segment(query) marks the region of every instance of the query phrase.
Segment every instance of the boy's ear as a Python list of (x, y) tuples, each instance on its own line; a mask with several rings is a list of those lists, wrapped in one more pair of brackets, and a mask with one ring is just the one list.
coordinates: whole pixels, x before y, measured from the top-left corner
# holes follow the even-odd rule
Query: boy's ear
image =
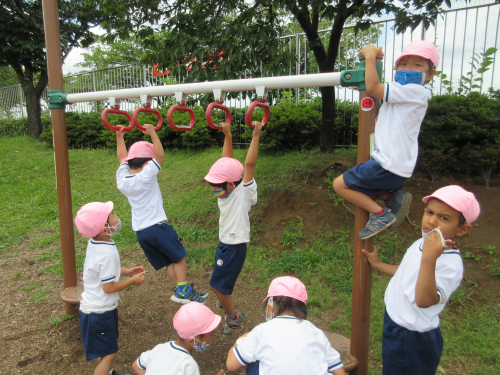
[(456, 234), (456, 236), (463, 236), (468, 233), (472, 230), (472, 225), (468, 224), (465, 224), (460, 227), (459, 228)]
[(231, 191), (234, 190), (235, 186), (234, 182), (230, 181), (232, 182), (228, 182), (227, 185), (227, 189)]
[(426, 84), (433, 79), (436, 73), (436, 69), (432, 69), (431, 71), (425, 72), (425, 84)]

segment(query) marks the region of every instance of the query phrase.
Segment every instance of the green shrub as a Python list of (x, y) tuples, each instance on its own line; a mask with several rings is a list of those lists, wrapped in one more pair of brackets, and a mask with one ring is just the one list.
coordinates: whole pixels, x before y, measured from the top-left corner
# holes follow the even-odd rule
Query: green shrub
[(0, 137), (7, 137), (22, 136), (26, 135), (27, 131), (27, 119), (25, 118), (17, 119), (13, 119), (9, 118), (4, 120), (0, 121)]
[(418, 165), (431, 173), (450, 172), (455, 172), (462, 175), (480, 172), (486, 182), (492, 170), (498, 166), (500, 143), (500, 100), (491, 98), (484, 94), (474, 92), (467, 96), (445, 95), (433, 97), (429, 102), (427, 113), (422, 125), (419, 137), (420, 155)]

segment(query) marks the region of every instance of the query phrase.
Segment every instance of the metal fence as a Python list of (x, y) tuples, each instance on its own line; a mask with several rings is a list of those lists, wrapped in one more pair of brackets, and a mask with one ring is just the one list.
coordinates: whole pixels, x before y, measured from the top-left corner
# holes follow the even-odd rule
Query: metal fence
[[(368, 31), (355, 33), (353, 25), (345, 27), (339, 49), (335, 70), (356, 68), (358, 52), (364, 44), (371, 43), (383, 47), (385, 53), (383, 75), (383, 80), (389, 83), (393, 78), (394, 61), (408, 43), (415, 39), (423, 39), (434, 42), (440, 52), (441, 60), (438, 70), (446, 74), (451, 84), (446, 84), (442, 77), (436, 77), (431, 84), (435, 94), (445, 94), (449, 89), (456, 90), (462, 76), (469, 76), (475, 73), (470, 62), (478, 54), (491, 47), (499, 48), (500, 4), (482, 3), (478, 5), (441, 12), (435, 25), (424, 31), (422, 26), (397, 35), (394, 29), (395, 19), (389, 18), (376, 20)], [(162, 85), (166, 84), (165, 76), (154, 76), (152, 67), (137, 65), (128, 65), (106, 69), (64, 76), (64, 90), (68, 93), (76, 93), (115, 89)], [(281, 37), (290, 52), (295, 51), (296, 61), (281, 75), (292, 75), (314, 73), (319, 71), (312, 52), (309, 48), (306, 36), (302, 33)], [(25, 99), (20, 85), (0, 87), (0, 118), (10, 117), (17, 118), (26, 117)], [(316, 100), (320, 106), (320, 93), (317, 87), (293, 90), (284, 89), (273, 93), (269, 100), (274, 103), (282, 100), (295, 101)], [(490, 87), (500, 89), (500, 59), (495, 59), (487, 72), (477, 75), (479, 87), (471, 91), (487, 92)], [(107, 102), (71, 104), (67, 107), (67, 111), (89, 112), (102, 110)], [(358, 96), (355, 89), (336, 87), (336, 98), (345, 101), (356, 102)], [(243, 108), (249, 105), (248, 99), (233, 99), (227, 103), (230, 107)], [(138, 105), (137, 100), (122, 101), (122, 109), (131, 111)], [(320, 33), (323, 44), (328, 45), (329, 30), (322, 30)], [(41, 99), (42, 110), (48, 110), (47, 93), (45, 92)], [(182, 83), (183, 78), (167, 76), (169, 80)], [(337, 116), (352, 116), (353, 112), (347, 113), (344, 105), (344, 113), (337, 113)], [(260, 71), (261, 76), (267, 76), (267, 72)], [(153, 106), (157, 105), (161, 98), (153, 102)]]

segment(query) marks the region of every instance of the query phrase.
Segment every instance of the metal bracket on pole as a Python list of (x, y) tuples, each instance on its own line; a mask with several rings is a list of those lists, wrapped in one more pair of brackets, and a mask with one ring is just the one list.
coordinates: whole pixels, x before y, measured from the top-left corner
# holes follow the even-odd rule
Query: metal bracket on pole
[(183, 94), (182, 92), (175, 92), (176, 104), (178, 105), (182, 105), (184, 106), (187, 100), (187, 94)]
[(257, 86), (256, 89), (257, 97), (259, 102), (260, 101), (265, 102), (267, 98), (268, 91), (265, 86)]
[[(365, 61), (361, 61), (357, 69), (351, 70), (345, 70), (341, 72), (341, 86), (345, 87), (349, 87), (356, 86), (359, 91), (366, 90), (365, 79)], [(376, 60), (376, 66), (377, 72), (379, 76), (379, 79), (381, 79), (382, 75), (383, 64), (381, 60)]]
[(214, 89), (213, 91), (214, 97), (214, 101), (219, 104), (223, 104), (223, 103), (225, 100), (226, 92), (221, 89)]
[(141, 94), (143, 95), (140, 95), (140, 100), (143, 107), (148, 107), (148, 103), (150, 107), (151, 105), (151, 97), (145, 94)]
[(70, 104), (66, 99), (67, 95), (63, 90), (48, 90), (49, 109), (65, 109), (65, 105)]
[(121, 102), (119, 98), (118, 100), (114, 97), (110, 97), (109, 100), (110, 107), (113, 108), (116, 106), (114, 105), (118, 105), (119, 108)]

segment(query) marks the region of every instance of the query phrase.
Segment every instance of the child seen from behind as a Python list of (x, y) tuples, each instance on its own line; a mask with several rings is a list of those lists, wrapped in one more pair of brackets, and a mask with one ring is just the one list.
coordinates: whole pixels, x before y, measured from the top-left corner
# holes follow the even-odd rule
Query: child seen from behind
[(270, 284), (267, 297), (263, 300), (266, 322), (256, 327), (250, 332), (240, 337), (229, 351), (226, 364), (229, 371), (234, 371), (246, 365), (246, 375), (266, 374), (271, 375), (304, 375), (322, 375), (329, 373), (336, 375), (346, 375), (338, 352), (332, 346), (324, 333), (307, 320), (307, 310), (306, 303), (308, 296), (304, 284), (297, 278), (285, 276), (274, 279)]
[[(80, 304), (80, 326), (87, 361), (100, 358), (93, 375), (100, 375), (117, 374), (111, 368), (118, 351), (118, 292), (132, 285), (139, 287), (143, 282), (145, 272), (143, 267), (135, 267), (128, 269), (121, 267), (119, 253), (111, 237), (118, 233), (122, 224), (113, 211), (113, 202), (109, 201), (105, 203), (97, 202), (88, 203), (81, 208), (76, 215), (75, 222), (78, 230), (82, 236), (89, 238), (87, 246), (83, 274), (83, 282), (84, 290)], [(120, 275), (131, 277), (126, 280), (120, 282)]]
[(223, 147), (223, 157), (216, 162), (205, 177), (212, 187), (212, 191), (218, 199), (218, 205), (220, 210), (219, 229), (219, 236), (220, 242), (216, 251), (214, 269), (211, 277), (210, 284), (226, 314), (223, 334), (230, 334), (239, 327), (244, 318), (243, 313), (235, 310), (231, 295), (246, 258), (247, 244), (250, 240), (250, 223), (248, 213), (253, 205), (257, 204), (257, 185), (254, 179), (254, 172), (257, 161), (260, 135), (262, 127), (261, 123), (254, 121), (254, 127), (252, 139), (245, 161), (245, 168), (238, 160), (233, 158), (232, 137), (229, 123), (222, 123), (225, 139)]
[[(411, 194), (401, 191), (407, 179), (411, 176), (416, 163), (418, 152), (418, 134), (432, 94), (430, 89), (423, 86), (434, 77), (439, 61), (439, 53), (434, 44), (421, 40), (411, 42), (403, 51), (395, 63), (396, 71), (394, 83), (381, 84), (376, 69), (376, 60), (382, 49), (373, 45), (364, 46), (360, 52), (365, 57), (365, 82), (368, 95), (383, 100), (379, 115), (376, 122), (374, 140), (374, 149), (369, 160), (354, 167), (335, 179), (333, 186), (336, 192), (348, 201), (370, 213), (368, 223), (359, 233), (359, 239), (367, 239), (389, 227), (395, 228), (402, 223), (408, 212), (412, 199)], [(372, 199), (385, 200), (384, 209)]]
[(423, 198), (423, 202), (427, 204), (422, 219), (422, 238), (413, 243), (406, 252), (399, 266), (386, 264), (379, 261), (376, 247), (371, 253), (362, 250), (373, 268), (392, 277), (385, 293), (385, 310), (382, 348), (383, 364), (383, 375), (403, 374), (412, 375), (434, 375), (438, 366), (443, 348), (443, 340), (439, 324), (439, 316), (452, 294), (459, 286), (463, 276), (463, 263), (458, 249), (453, 246), (453, 238), (465, 235), (472, 230), (472, 224), (480, 214), (479, 204), (473, 194), (456, 185), (444, 187)]
[(128, 153), (125, 145), (123, 126), (117, 133), (117, 155), (120, 165), (116, 173), (117, 187), (127, 198), (131, 206), (132, 212), (132, 228), (136, 233), (136, 237), (151, 265), (157, 270), (166, 267), (167, 274), (176, 287), (171, 300), (180, 304), (186, 304), (192, 301), (206, 303), (206, 293), (201, 293), (195, 290), (193, 285), (188, 285), (187, 276), (186, 251), (179, 240), (177, 232), (168, 222), (163, 206), (163, 201), (158, 183), (157, 178), (165, 157), (163, 148), (152, 124), (144, 124), (146, 130), (142, 132), (150, 136), (153, 143), (142, 141), (133, 144)]

